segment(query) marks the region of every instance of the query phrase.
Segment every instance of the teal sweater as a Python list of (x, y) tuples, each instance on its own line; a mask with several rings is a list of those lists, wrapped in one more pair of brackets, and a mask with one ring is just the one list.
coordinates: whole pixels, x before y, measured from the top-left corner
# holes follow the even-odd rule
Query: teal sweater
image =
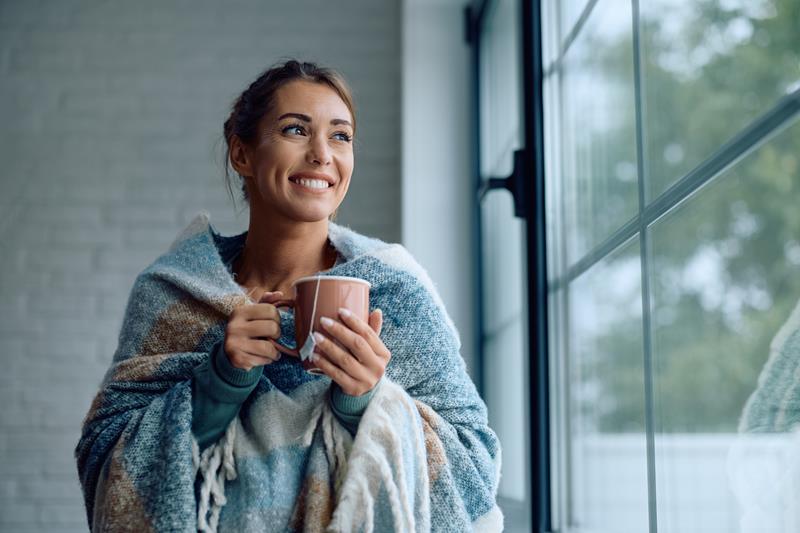
[[(264, 366), (260, 366), (247, 371), (232, 366), (223, 348), (223, 342), (218, 342), (214, 347), (209, 358), (195, 367), (192, 388), (192, 429), (201, 450), (216, 442), (224, 433), (231, 420), (237, 415), (242, 404), (253, 391), (262, 375)], [(344, 393), (337, 384), (333, 383), (330, 398), (332, 411), (351, 434), (355, 434), (362, 415), (374, 393), (374, 389), (360, 396), (351, 396)]]

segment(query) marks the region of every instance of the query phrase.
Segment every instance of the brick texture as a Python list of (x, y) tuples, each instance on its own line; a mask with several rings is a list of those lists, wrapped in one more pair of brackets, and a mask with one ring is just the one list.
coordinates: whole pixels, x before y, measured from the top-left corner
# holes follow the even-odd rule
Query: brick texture
[(358, 117), (355, 173), (336, 221), (389, 241), (400, 241), (400, 38), (400, 1), (238, 0), (227, 2), (193, 0), (121, 2), (28, 0), (0, 3), (0, 252), (0, 406), (0, 532), (87, 531), (73, 454), (83, 417), (112, 356), (129, 290), (137, 273), (160, 253), (194, 214), (204, 209), (225, 234), (245, 229), (248, 216), (233, 207), (224, 188), (222, 124), (233, 100), (264, 68), (288, 55), (338, 68), (354, 88)]

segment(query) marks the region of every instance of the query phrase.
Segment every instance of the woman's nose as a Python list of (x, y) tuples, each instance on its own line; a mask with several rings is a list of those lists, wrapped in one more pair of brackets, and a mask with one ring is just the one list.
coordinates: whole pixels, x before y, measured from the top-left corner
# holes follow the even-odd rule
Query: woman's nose
[(322, 165), (328, 165), (331, 161), (331, 151), (324, 137), (316, 136), (310, 140), (307, 152), (307, 161), (310, 163), (314, 163)]

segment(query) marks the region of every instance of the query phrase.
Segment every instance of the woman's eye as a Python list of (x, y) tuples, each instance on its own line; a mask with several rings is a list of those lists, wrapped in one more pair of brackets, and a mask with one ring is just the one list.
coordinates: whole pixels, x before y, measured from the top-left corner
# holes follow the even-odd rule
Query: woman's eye
[(352, 137), (346, 133), (342, 132), (339, 132), (333, 135), (336, 136), (334, 137), (338, 136), (339, 140), (342, 140), (346, 142), (350, 142), (352, 139)]
[(292, 130), (297, 130), (304, 131), (302, 126), (300, 125), (295, 124), (287, 126), (283, 130), (283, 132), (286, 133), (290, 132)]

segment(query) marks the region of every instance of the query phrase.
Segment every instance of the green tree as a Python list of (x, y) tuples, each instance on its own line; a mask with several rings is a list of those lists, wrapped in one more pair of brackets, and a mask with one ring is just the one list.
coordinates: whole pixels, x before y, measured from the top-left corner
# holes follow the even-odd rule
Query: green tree
[[(657, 430), (669, 432), (735, 431), (743, 405), (753, 390), (769, 351), (769, 343), (800, 298), (800, 125), (796, 122), (731, 167), (651, 227), (651, 279), (654, 400)], [(746, 3), (735, 9), (724, 9), (719, 2), (700, 0), (682, 4), (680, 32), (664, 22), (676, 20), (643, 4), (641, 25), (644, 158), (648, 199), (655, 198), (784, 97), (800, 81), (800, 1), (786, 0)], [(596, 416), (600, 431), (643, 431), (642, 345), (630, 334), (630, 323), (642, 318), (619, 311), (617, 321), (592, 341), (597, 354), (586, 361), (584, 372), (614, 401), (601, 410), (589, 403), (579, 406), (590, 416)], [(635, 109), (632, 103), (620, 106), (620, 116), (604, 130), (591, 133), (590, 145), (613, 147), (603, 172), (612, 178), (616, 162), (629, 160), (635, 131)], [(633, 85), (631, 37), (606, 42), (600, 36), (591, 41), (592, 58), (609, 83)], [(631, 200), (631, 183), (609, 178), (605, 194), (611, 207)]]

